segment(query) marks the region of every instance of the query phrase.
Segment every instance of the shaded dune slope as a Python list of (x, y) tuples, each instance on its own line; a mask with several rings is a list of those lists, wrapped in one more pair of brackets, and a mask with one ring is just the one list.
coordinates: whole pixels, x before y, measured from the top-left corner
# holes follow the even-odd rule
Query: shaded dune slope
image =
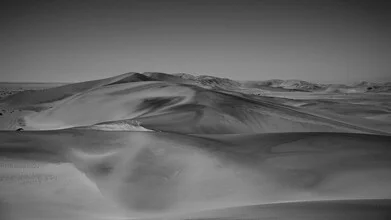
[(391, 197), (391, 138), (386, 136), (345, 133), (297, 133), (213, 135), (190, 136), (161, 132), (109, 132), (78, 129), (52, 131), (0, 132), (0, 152), (2, 158), (32, 160), (50, 163), (71, 163), (97, 186), (103, 196), (134, 216), (150, 216), (166, 214), (178, 214), (192, 211), (277, 202), (302, 200), (355, 199), (382, 199)]

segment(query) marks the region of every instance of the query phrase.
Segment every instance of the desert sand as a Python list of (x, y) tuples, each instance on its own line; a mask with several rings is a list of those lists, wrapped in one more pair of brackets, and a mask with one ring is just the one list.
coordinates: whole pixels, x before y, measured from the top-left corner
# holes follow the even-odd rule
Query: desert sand
[(386, 85), (362, 83), (345, 87), (350, 90), (331, 90), (337, 86), (312, 84), (302, 81), (240, 82), (208, 76), (194, 76), (187, 74), (141, 73), (128, 73), (106, 79), (47, 87), (37, 90), (26, 90), (5, 96), (0, 101), (0, 162), (0, 219), (239, 219), (388, 219), (391, 195), (391, 98)]

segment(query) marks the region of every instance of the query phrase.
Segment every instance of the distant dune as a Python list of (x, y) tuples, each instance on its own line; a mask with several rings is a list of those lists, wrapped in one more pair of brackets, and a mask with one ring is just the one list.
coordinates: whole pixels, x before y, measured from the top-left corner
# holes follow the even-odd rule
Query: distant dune
[(67, 84), (65, 83), (24, 83), (6, 82), (0, 82), (0, 100), (6, 97), (22, 91), (29, 90), (39, 90), (46, 89), (48, 88), (61, 86)]

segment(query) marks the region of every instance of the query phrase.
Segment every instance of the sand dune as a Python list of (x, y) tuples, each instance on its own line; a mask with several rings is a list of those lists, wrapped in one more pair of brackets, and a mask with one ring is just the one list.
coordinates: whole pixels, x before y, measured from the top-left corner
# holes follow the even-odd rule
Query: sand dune
[[(158, 219), (236, 219), (240, 218), (251, 219), (385, 219), (391, 196), (391, 128), (387, 122), (389, 109), (388, 96), (377, 96), (339, 95), (324, 93), (296, 92), (270, 92), (268, 97), (242, 92), (243, 84), (227, 79), (182, 74), (172, 75), (160, 73), (129, 73), (105, 79), (71, 84), (35, 91), (20, 92), (0, 100), (0, 106), (5, 113), (0, 119), (0, 219), (111, 219), (153, 218)], [(273, 82), (286, 87), (312, 86), (304, 82)], [(256, 85), (270, 88), (272, 84)], [(24, 128), (16, 133), (15, 128)], [(277, 97), (277, 93), (286, 98)]]
[[(389, 134), (391, 131), (366, 124), (362, 124), (351, 121), (347, 122), (333, 119), (330, 115), (323, 117), (322, 113), (312, 114), (297, 108), (291, 107), (259, 98), (255, 100), (235, 92), (209, 90), (193, 85), (160, 81), (149, 81), (157, 74), (147, 74), (147, 76), (141, 74), (131, 73), (103, 80), (67, 85), (61, 87), (48, 89), (37, 93), (20, 93), (3, 100), (3, 104), (24, 110), (34, 109), (19, 117), (17, 121), (22, 122), (19, 126), (27, 130), (61, 129), (79, 126), (88, 126), (101, 123), (107, 124), (118, 121), (123, 124), (127, 124), (127, 120), (138, 120), (145, 129), (185, 133), (252, 133), (306, 131), (324, 132), (357, 132), (385, 134)], [(6, 126), (16, 128), (16, 124)]]

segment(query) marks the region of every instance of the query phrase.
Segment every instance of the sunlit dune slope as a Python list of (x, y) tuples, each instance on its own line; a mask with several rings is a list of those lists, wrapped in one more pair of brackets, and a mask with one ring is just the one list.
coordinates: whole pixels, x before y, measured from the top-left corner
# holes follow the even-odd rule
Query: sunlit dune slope
[(161, 81), (153, 81), (154, 75), (130, 73), (107, 79), (74, 84), (49, 89), (35, 93), (20, 93), (3, 101), (3, 104), (25, 108), (35, 109), (35, 112), (28, 112), (17, 120), (26, 130), (58, 129), (81, 126), (87, 126), (95, 124), (104, 124), (117, 123), (126, 124), (130, 120), (137, 120), (145, 129), (183, 133), (245, 133), (326, 131), (388, 134), (388, 132), (379, 129), (348, 123), (328, 117), (310, 114), (299, 109), (261, 99), (255, 100), (234, 92), (210, 90), (193, 85)]
[[(69, 163), (73, 164), (99, 191), (92, 191), (104, 197), (103, 201), (114, 205), (131, 216), (142, 216), (149, 217), (190, 212), (196, 212), (201, 210), (275, 202), (340, 199), (374, 199), (391, 198), (391, 137), (384, 136), (344, 133), (290, 133), (231, 135), (204, 135), (192, 136), (161, 132), (110, 132), (78, 129), (51, 131), (0, 132), (0, 152), (2, 164), (33, 161), (45, 164), (57, 164), (61, 167)], [(49, 202), (64, 208), (64, 212), (68, 209), (66, 204), (76, 201), (60, 191), (54, 194), (55, 190), (41, 190), (46, 185), (38, 184), (28, 186), (32, 191), (40, 189), (41, 195), (33, 195), (41, 198), (30, 204), (24, 203), (17, 198), (24, 198), (20, 184), (12, 184), (0, 181), (1, 190), (0, 195), (2, 201), (9, 201), (13, 207), (27, 205), (32, 210), (34, 206), (42, 206)], [(13, 176), (17, 179), (30, 174), (28, 169), (11, 171), (7, 169), (0, 169), (0, 176)], [(68, 181), (68, 187), (82, 183)], [(30, 170), (35, 174), (41, 170)], [(50, 187), (61, 187), (55, 184)]]

